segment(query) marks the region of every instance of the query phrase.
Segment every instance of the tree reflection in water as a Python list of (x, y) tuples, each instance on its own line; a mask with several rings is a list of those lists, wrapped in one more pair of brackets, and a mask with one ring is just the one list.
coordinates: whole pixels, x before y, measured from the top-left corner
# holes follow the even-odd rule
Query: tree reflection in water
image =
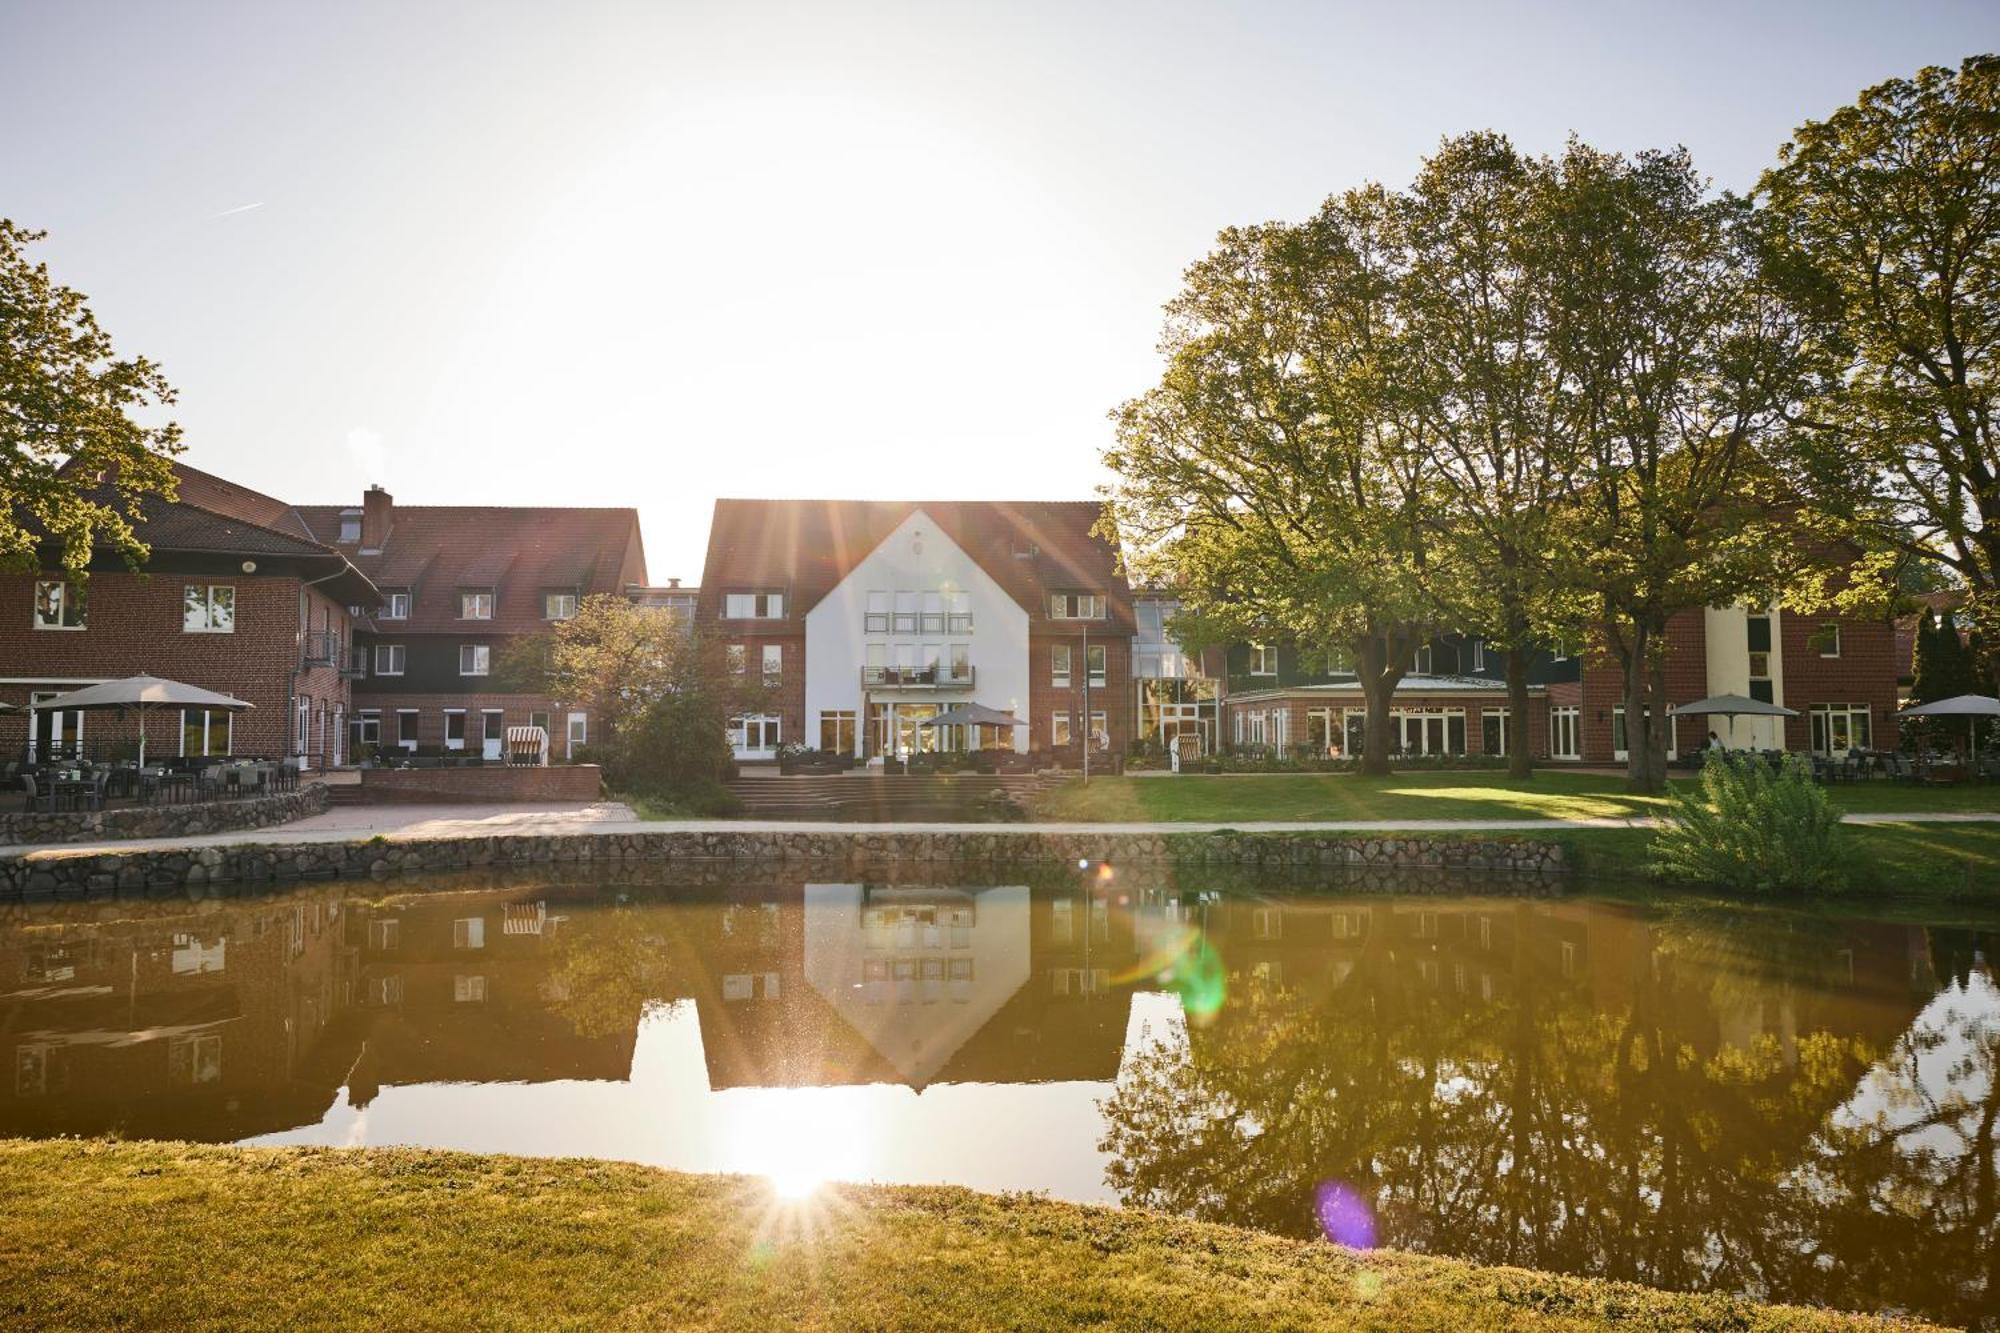
[[(1652, 923), (1614, 911), (1580, 922), (1562, 907), (1522, 903), (1432, 914), (1414, 930), (1372, 929), (1344, 969), (1276, 972), (1232, 966), (1230, 1003), (1211, 1023), (1129, 1055), (1115, 1091), (1103, 1101), (1108, 1176), (1125, 1202), (1301, 1236), (1320, 1232), (1319, 1191), (1329, 1181), (1348, 1186), (1373, 1210), (1379, 1244), (1691, 1289), (1720, 1289), (1851, 1308), (1910, 1308), (1977, 1323), (2000, 1301), (1994, 1142), (2000, 1001), (1984, 965), (1950, 967), (1935, 978), (1922, 930), (1817, 922), (1795, 913), (1673, 914)], [(1588, 966), (1575, 965), (1577, 934), (1588, 940)]]

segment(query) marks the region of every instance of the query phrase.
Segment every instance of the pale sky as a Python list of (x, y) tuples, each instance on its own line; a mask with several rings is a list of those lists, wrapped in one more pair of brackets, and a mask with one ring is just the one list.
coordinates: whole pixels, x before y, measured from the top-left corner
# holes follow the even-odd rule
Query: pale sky
[(165, 364), (195, 465), (299, 502), (346, 502), (380, 479), (405, 503), (628, 504), (641, 508), (651, 576), (696, 579), (716, 495), (1087, 498), (1099, 482), (1110, 409), (1154, 380), (1161, 304), (1223, 225), (1306, 215), (1325, 195), (1372, 178), (1400, 186), (1444, 134), (1493, 127), (1531, 151), (1557, 150), (1570, 132), (1620, 151), (1685, 143), (1718, 185), (1747, 189), (1795, 124), (1847, 103), (1865, 84), (2000, 47), (2000, 3), (1343, 4), (638, 4), (0, 3), (0, 214), (52, 233), (40, 250), (59, 279), (83, 290), (121, 347)]

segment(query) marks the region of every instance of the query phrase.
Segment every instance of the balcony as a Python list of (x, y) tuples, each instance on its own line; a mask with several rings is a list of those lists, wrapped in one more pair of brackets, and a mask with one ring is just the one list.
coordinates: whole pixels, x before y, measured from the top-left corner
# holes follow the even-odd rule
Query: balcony
[(969, 612), (894, 612), (873, 611), (864, 613), (864, 633), (934, 634), (967, 635), (973, 633), (973, 615)]
[(968, 689), (974, 686), (976, 669), (969, 664), (955, 669), (949, 662), (923, 666), (865, 666), (861, 668), (861, 683), (865, 689), (912, 690)]
[(302, 650), (302, 665), (307, 667), (320, 666), (334, 666), (342, 663), (344, 650), (342, 636), (336, 633), (322, 631), (306, 633), (303, 637)]

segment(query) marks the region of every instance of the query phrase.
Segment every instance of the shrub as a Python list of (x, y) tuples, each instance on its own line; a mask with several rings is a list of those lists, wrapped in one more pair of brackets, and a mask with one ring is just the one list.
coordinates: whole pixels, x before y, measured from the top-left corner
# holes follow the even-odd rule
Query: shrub
[(1806, 760), (1788, 755), (1776, 766), (1761, 756), (1711, 751), (1694, 787), (1672, 794), (1671, 808), (1651, 846), (1652, 869), (1660, 877), (1753, 893), (1801, 892), (1842, 888), (1847, 880), (1848, 854), (1844, 830), (1825, 790), (1814, 783)]

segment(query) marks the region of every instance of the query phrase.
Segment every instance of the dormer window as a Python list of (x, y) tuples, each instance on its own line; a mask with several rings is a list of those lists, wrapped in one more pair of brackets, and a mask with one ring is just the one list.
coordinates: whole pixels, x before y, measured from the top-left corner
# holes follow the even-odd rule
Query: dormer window
[(383, 600), (377, 616), (384, 620), (405, 620), (409, 618), (411, 606), (411, 593), (406, 590), (384, 591)]
[(362, 512), (356, 509), (344, 511), (340, 514), (338, 544), (358, 544), (361, 539), (362, 519)]
[(493, 616), (495, 597), (491, 589), (461, 589), (459, 594), (460, 600), (459, 618), (466, 620), (490, 620)]
[(573, 591), (551, 591), (544, 594), (544, 619), (552, 621), (563, 621), (575, 617), (578, 609), (578, 595)]
[(784, 595), (778, 591), (727, 592), (724, 597), (723, 618), (733, 620), (756, 619), (781, 619), (784, 615)]
[(1050, 618), (1057, 620), (1102, 620), (1106, 618), (1106, 599), (1102, 594), (1082, 593), (1053, 593), (1050, 599)]

